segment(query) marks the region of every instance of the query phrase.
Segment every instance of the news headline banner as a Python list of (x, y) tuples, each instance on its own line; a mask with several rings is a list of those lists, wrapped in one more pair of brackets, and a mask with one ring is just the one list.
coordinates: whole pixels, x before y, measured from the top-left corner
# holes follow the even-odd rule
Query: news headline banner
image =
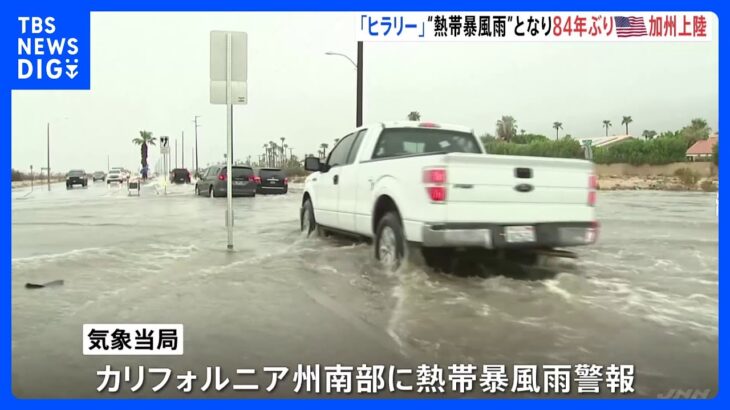
[[(546, 365), (518, 364), (509, 367), (503, 364), (481, 364), (461, 363), (444, 366), (423, 363), (412, 369), (382, 364), (343, 365), (299, 364), (294, 368), (283, 366), (268, 366), (261, 368), (224, 369), (219, 366), (205, 368), (205, 373), (197, 374), (191, 370), (174, 373), (172, 369), (161, 367), (129, 366), (118, 368), (107, 365), (96, 373), (99, 378), (98, 392), (117, 393), (121, 391), (142, 392), (149, 387), (154, 394), (168, 387), (184, 393), (196, 391), (209, 392), (236, 391), (273, 392), (280, 382), (290, 380), (295, 393), (334, 394), (375, 394), (383, 392), (413, 392), (425, 394), (457, 393), (462, 394), (477, 392), (494, 395), (502, 393), (559, 394), (627, 394), (634, 393), (634, 366), (622, 364), (556, 364)], [(183, 324), (84, 324), (82, 328), (83, 355), (118, 356), (183, 355)], [(269, 382), (266, 386), (253, 383), (263, 375)]]
[(712, 13), (664, 12), (564, 12), (557, 13), (543, 12), (455, 12), (405, 13), (389, 12), (385, 13), (360, 13), (356, 19), (356, 40), (361, 41), (417, 41), (498, 42), (502, 41), (517, 42), (527, 42), (546, 41), (550, 42), (643, 41), (712, 41), (713, 26), (717, 21)]
[[(482, 393), (486, 395), (497, 395), (501, 393), (546, 394), (569, 394), (573, 392), (592, 396), (603, 393), (621, 395), (634, 393), (634, 365), (596, 364), (522, 365), (509, 366), (498, 364), (454, 364), (443, 367), (436, 364), (421, 364), (414, 369), (379, 364), (343, 365), (298, 364), (295, 369), (284, 366), (268, 366), (261, 368), (247, 368), (223, 369), (219, 366), (206, 368), (204, 372), (196, 373), (190, 370), (175, 373), (172, 369), (163, 367), (127, 366), (117, 368), (107, 365), (96, 373), (99, 378), (98, 392), (115, 393), (123, 392), (144, 393), (148, 389), (154, 394), (170, 388), (187, 394), (197, 391), (214, 393), (228, 391), (273, 393), (279, 384), (290, 379), (295, 394), (369, 394), (407, 392), (429, 395), (450, 393), (461, 394)], [(256, 383), (260, 373), (269, 381), (265, 386)]]

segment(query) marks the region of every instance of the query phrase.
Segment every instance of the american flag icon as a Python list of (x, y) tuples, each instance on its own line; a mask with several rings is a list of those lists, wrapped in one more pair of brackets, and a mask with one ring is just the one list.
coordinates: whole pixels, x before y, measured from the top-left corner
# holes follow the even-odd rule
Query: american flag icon
[(615, 16), (614, 18), (616, 23), (617, 35), (619, 38), (628, 37), (634, 37), (647, 36), (646, 26), (645, 26), (643, 17), (627, 16)]

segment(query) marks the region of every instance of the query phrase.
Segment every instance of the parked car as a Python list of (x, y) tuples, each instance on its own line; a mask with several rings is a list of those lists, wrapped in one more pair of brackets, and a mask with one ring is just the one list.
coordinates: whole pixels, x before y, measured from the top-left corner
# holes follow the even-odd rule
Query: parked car
[(181, 168), (175, 168), (170, 173), (170, 182), (178, 184), (188, 183), (187, 184), (191, 183), (191, 173), (187, 169)]
[(124, 176), (121, 169), (115, 168), (110, 170), (109, 174), (107, 175), (106, 180), (107, 184), (116, 183), (123, 183), (125, 180)]
[(309, 235), (317, 229), (342, 231), (373, 238), (376, 258), (389, 268), (396, 269), (404, 258), (407, 243), (419, 245), (427, 263), (433, 266), (439, 261), (450, 260), (456, 249), (466, 248), (488, 250), (550, 250), (554, 248), (593, 244), (599, 231), (595, 211), (597, 185), (592, 163), (586, 160), (519, 156), (488, 155), (473, 131), (465, 127), (413, 122), (393, 122), (359, 128), (340, 139), (324, 162), (315, 157), (305, 158), (305, 169), (314, 172), (306, 178), (300, 214), (300, 228)]
[(88, 180), (86, 172), (82, 170), (72, 170), (67, 173), (66, 178), (66, 188), (71, 189), (75, 185), (81, 185), (84, 187), (86, 187), (88, 183)]
[(98, 180), (104, 181), (106, 177), (106, 175), (104, 172), (100, 171), (97, 171), (92, 174), (92, 182), (96, 182)]
[(274, 168), (261, 168), (256, 171), (257, 175), (257, 193), (262, 194), (286, 194), (288, 190), (288, 179), (283, 170)]
[[(201, 178), (196, 181), (195, 188), (196, 195), (206, 195), (211, 197), (220, 197), (227, 196), (227, 168), (223, 165), (210, 166), (207, 170), (202, 172)], [(247, 166), (232, 166), (232, 177), (233, 196), (255, 196), (257, 186), (253, 169)]]

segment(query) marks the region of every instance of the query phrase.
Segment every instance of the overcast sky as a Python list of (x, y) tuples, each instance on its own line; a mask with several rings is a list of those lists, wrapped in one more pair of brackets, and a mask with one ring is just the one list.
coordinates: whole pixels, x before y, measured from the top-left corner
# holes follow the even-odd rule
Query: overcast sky
[[(139, 170), (139, 150), (130, 142), (142, 130), (152, 131), (155, 136), (168, 135), (181, 146), (181, 133), (185, 132), (185, 165), (189, 167), (194, 132), (193, 115), (201, 115), (198, 139), (200, 164), (221, 161), (226, 150), (225, 106), (209, 104), (209, 30), (233, 30), (249, 32), (249, 104), (235, 107), (235, 158), (244, 160), (248, 154), (256, 159), (266, 142), (284, 137), (297, 155), (316, 152), (319, 144), (346, 135), (355, 123), (355, 68), (345, 58), (324, 55), (327, 50), (345, 53), (356, 59), (353, 16), (339, 13), (93, 13), (91, 20), (91, 91), (14, 91), (13, 96), (12, 166), (17, 169), (46, 166), (46, 122), (51, 121), (51, 166), (56, 172), (81, 167), (88, 171), (106, 170), (108, 154), (112, 165)], [(404, 119), (411, 110), (420, 111), (422, 119), (472, 126), (478, 133), (493, 132), (500, 115), (513, 115), (520, 130), (554, 136), (553, 121), (562, 121), (565, 133), (577, 137), (603, 135), (602, 120), (609, 119), (614, 123), (611, 134), (622, 133), (621, 116), (631, 115), (634, 121), (629, 127), (633, 135), (649, 128), (660, 132), (679, 129), (695, 117), (706, 118), (714, 131), (718, 126), (718, 41), (703, 43), (365, 43), (364, 62), (364, 123)], [(151, 149), (149, 162), (154, 165), (159, 156), (157, 147)]]

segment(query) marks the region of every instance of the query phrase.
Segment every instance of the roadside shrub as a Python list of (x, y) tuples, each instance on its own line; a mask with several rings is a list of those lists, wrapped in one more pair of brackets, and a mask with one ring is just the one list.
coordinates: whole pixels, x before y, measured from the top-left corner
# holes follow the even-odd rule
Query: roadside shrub
[(552, 140), (544, 140), (537, 138), (526, 144), (521, 144), (499, 141), (491, 141), (486, 144), (485, 148), (489, 154), (504, 155), (550, 157), (573, 158), (584, 158), (583, 150), (578, 141), (570, 139)]
[(26, 176), (21, 172), (17, 170), (13, 169), (11, 169), (11, 181), (15, 182), (18, 181), (22, 181), (26, 179)]
[(288, 178), (289, 177), (302, 176), (306, 176), (308, 173), (301, 167), (293, 167), (291, 168), (285, 168), (284, 171)]
[(703, 191), (708, 192), (715, 192), (718, 190), (714, 183), (710, 180), (705, 180), (700, 183), (700, 187)]
[(675, 176), (679, 178), (682, 184), (689, 187), (696, 185), (699, 179), (699, 175), (694, 171), (688, 168), (680, 168), (675, 171)]
[(542, 141), (550, 141), (546, 136), (538, 134), (519, 134), (521, 135), (516, 135), (511, 138), (510, 142), (517, 144), (528, 144), (533, 142)]
[(593, 159), (595, 163), (600, 164), (627, 163), (634, 165), (662, 165), (675, 162), (684, 162), (687, 148), (685, 140), (680, 137), (670, 136), (672, 137), (657, 138), (650, 140), (630, 140), (605, 147), (598, 147), (593, 150)]

